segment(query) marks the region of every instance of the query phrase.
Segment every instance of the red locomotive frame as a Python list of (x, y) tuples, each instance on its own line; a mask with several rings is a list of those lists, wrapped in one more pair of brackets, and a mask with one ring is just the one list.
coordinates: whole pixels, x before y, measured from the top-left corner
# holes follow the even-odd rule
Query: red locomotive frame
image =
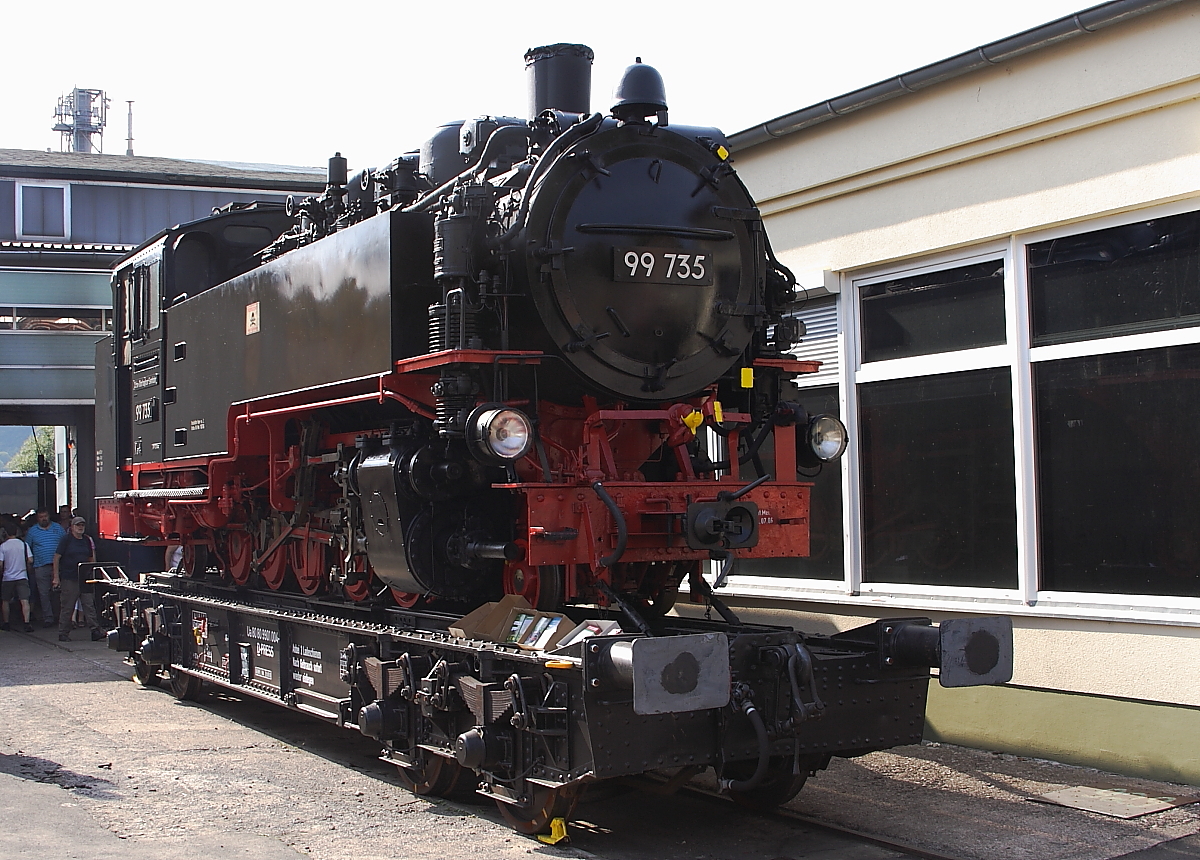
[[(595, 585), (601, 580), (618, 593), (638, 593), (648, 602), (670, 602), (683, 576), (697, 577), (711, 551), (688, 546), (682, 522), (690, 503), (712, 500), (741, 486), (737, 457), (729, 457), (723, 470), (697, 474), (685, 447), (705, 425), (721, 424), (726, 450), (737, 452), (739, 431), (750, 423), (750, 415), (723, 411), (712, 390), (698, 397), (652, 409), (601, 408), (592, 397), (576, 408), (544, 401), (536, 405), (544, 460), (533, 450), (515, 465), (517, 482), (492, 485), (516, 495), (518, 559), (505, 562), (504, 591), (524, 595), (534, 605), (610, 601)], [(228, 455), (125, 466), (114, 498), (99, 501), (99, 532), (105, 538), (137, 537), (149, 545), (183, 545), (185, 569), (202, 573), (205, 555), (215, 556), (227, 581), (247, 586), (255, 569), (269, 588), (280, 589), (290, 568), (301, 593), (315, 594), (340, 583), (346, 596), (360, 602), (377, 590), (365, 575), (347, 576), (336, 556), (325, 551), (337, 539), (334, 531), (311, 519), (288, 527), (266, 546), (257, 546), (255, 536), (245, 529), (247, 507), (257, 495), (271, 511), (294, 514), (297, 508), (295, 481), (305, 467), (317, 472), (312, 511), (333, 505), (332, 468), (341, 461), (339, 446), (351, 447), (366, 432), (333, 434), (323, 427), (316, 456), (304, 457), (285, 431), (290, 421), (311, 421), (321, 409), (355, 403), (397, 402), (416, 415), (433, 419), (435, 403), (430, 388), (446, 366), (539, 365), (542, 353), (453, 350), (398, 361), (394, 372), (233, 404), (227, 414)], [(798, 557), (808, 555), (810, 483), (771, 480), (746, 492), (745, 499), (757, 506), (758, 545), (738, 549), (739, 558)], [(778, 422), (774, 427), (774, 474), (796, 475), (796, 426)], [(646, 481), (637, 468), (659, 447), (676, 455), (680, 473), (674, 482)], [(819, 362), (762, 359), (755, 363), (762, 373), (815, 373)], [(623, 517), (626, 536), (618, 565), (603, 562), (619, 546), (621, 528), (593, 485), (600, 481)], [(412, 605), (420, 595), (393, 592), (400, 605)], [(546, 576), (568, 574), (548, 588)]]

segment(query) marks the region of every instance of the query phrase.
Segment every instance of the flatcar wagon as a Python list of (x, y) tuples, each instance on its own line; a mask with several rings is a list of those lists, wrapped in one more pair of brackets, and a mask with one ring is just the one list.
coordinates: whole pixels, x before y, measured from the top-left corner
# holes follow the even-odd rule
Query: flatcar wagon
[[(159, 234), (115, 267), (115, 333), (98, 347), (98, 522), (102, 537), (184, 549), (179, 571), (129, 580), (113, 573), (105, 584), (112, 646), (129, 653), (141, 678), (190, 697), (206, 681), (347, 724), (377, 740), (417, 793), (479, 792), (494, 798), (515, 828), (539, 833), (566, 816), (586, 783), (656, 769), (716, 768), (722, 787), (744, 803), (782, 802), (833, 757), (919, 741), (930, 666), (945, 684), (1000, 683), (1011, 675), (1011, 627), (1006, 619), (887, 620), (829, 638), (742, 623), (716, 594), (737, 559), (806, 556), (812, 472), (842, 456), (847, 431), (835, 417), (808, 412), (793, 378), (817, 368), (788, 354), (798, 337), (796, 279), (774, 256), (758, 210), (736, 173), (720, 130), (671, 124), (660, 74), (639, 61), (625, 70), (608, 113), (590, 112), (590, 48), (555, 44), (528, 52), (530, 107), (527, 119), (490, 116), (445, 125), (419, 149), (350, 177), (341, 154), (330, 159), (326, 192), (282, 205), (232, 206)], [(689, 620), (669, 614), (682, 588), (720, 619)]]

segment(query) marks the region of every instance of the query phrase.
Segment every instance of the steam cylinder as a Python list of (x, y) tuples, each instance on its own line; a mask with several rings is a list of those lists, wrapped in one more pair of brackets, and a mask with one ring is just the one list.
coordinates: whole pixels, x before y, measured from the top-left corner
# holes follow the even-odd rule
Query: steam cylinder
[(591, 70), (594, 53), (588, 46), (577, 44), (560, 43), (531, 49), (526, 52), (525, 58), (528, 75), (528, 119), (535, 119), (543, 110), (552, 109), (571, 113), (586, 114), (590, 112)]

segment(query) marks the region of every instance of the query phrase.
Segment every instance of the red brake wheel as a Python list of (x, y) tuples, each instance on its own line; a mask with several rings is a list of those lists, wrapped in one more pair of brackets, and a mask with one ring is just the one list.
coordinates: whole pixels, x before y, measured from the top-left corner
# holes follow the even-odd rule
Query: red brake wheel
[(300, 591), (307, 595), (315, 594), (323, 587), (327, 573), (326, 558), (326, 546), (319, 542), (308, 540), (297, 540), (292, 542), (289, 550), (290, 560)]
[(555, 565), (537, 566), (529, 565), (523, 562), (509, 562), (504, 569), (503, 584), (505, 593), (524, 596), (533, 608), (544, 611), (556, 611), (562, 606), (564, 587), (564, 571), (562, 566)]
[(279, 590), (283, 584), (288, 568), (288, 557), (289, 553), (286, 547), (280, 546), (268, 557), (260, 570), (260, 574), (267, 587), (273, 590)]
[(229, 565), (229, 574), (235, 584), (242, 586), (248, 585), (250, 579), (255, 541), (252, 535), (240, 530), (232, 530), (227, 533), (226, 544), (226, 553)]

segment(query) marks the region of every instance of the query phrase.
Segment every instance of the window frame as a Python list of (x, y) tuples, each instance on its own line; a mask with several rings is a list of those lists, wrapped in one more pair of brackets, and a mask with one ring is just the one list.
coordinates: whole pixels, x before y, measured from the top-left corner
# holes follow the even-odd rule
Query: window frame
[[(975, 612), (1012, 612), (1051, 619), (1136, 622), (1172, 626), (1200, 627), (1200, 598), (1040, 590), (1035, 408), (1033, 382), (1034, 365), (1039, 362), (1200, 343), (1200, 325), (1032, 347), (1032, 306), (1025, 248), (1030, 244), (1200, 210), (1200, 194), (1167, 203), (1085, 217), (944, 252), (936, 252), (838, 272), (840, 287), (837, 300), (840, 409), (850, 437), (847, 455), (841, 460), (845, 576), (842, 581), (732, 575), (726, 588), (735, 595), (877, 609), (885, 604), (895, 611)], [(1006, 589), (862, 582), (861, 458), (857, 386), (864, 383), (962, 371), (1008, 367), (1012, 386), (1018, 588)], [(868, 283), (895, 279), (992, 259), (1004, 261), (1005, 344), (923, 356), (862, 363), (860, 287)]]
[[(18, 240), (67, 243), (71, 243), (71, 184), (66, 182), (39, 180), (18, 180), (15, 186), (15, 220), (16, 236)], [(24, 189), (28, 187), (49, 188), (58, 188), (63, 190), (63, 210), (64, 232), (63, 236), (50, 236), (43, 234), (25, 232), (23, 199)]]
[[(1019, 479), (1014, 485), (1017, 511), (1017, 588), (994, 588), (874, 582), (863, 581), (861, 441), (861, 424), (858, 407), (858, 387), (870, 383), (988, 369), (1009, 369), (1014, 423), (1014, 460), (1020, 473), (1023, 455), (1018, 440), (1023, 407), (1018, 399), (1020, 387), (1017, 379), (1015, 354), (1019, 346), (1019, 333), (1014, 331), (1013, 310), (1021, 304), (1017, 298), (1018, 283), (1012, 242), (995, 241), (964, 249), (868, 268), (843, 274), (841, 323), (853, 336), (853, 349), (849, 350), (850, 365), (843, 375), (843, 408), (847, 410), (850, 443), (847, 453), (852, 477), (844, 488), (844, 513), (853, 517), (853, 538), (847, 541), (847, 557), (853, 547), (853, 566), (847, 565), (848, 594), (865, 597), (897, 596), (940, 601), (951, 595), (971, 601), (994, 600), (1009, 604), (1026, 601), (1029, 571), (1023, 538), (1022, 489)], [(992, 261), (1003, 263), (1004, 270), (1005, 343), (925, 355), (863, 362), (861, 288), (870, 284)]]

